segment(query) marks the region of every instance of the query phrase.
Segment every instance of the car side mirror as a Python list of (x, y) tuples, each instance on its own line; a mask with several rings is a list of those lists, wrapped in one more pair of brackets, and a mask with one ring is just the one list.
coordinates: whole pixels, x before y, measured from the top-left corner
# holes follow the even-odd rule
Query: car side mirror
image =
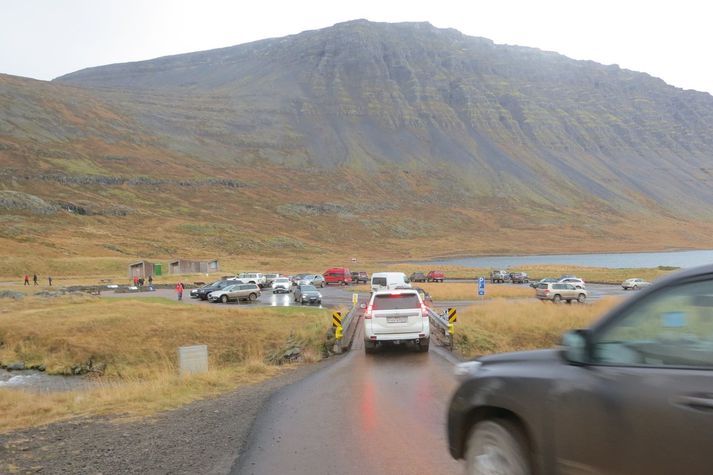
[(590, 340), (590, 336), (587, 330), (581, 330), (570, 331), (564, 334), (561, 342), (563, 358), (568, 362), (577, 365), (587, 365), (590, 361), (589, 357), (591, 345)]
[(366, 309), (366, 304), (363, 303), (358, 306), (362, 309)]

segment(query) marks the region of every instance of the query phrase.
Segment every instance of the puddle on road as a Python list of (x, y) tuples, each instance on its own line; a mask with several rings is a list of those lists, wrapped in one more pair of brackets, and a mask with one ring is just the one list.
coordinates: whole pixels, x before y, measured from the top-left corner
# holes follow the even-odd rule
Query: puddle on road
[(49, 392), (68, 391), (88, 388), (95, 383), (86, 378), (81, 376), (71, 376), (51, 375), (35, 370), (8, 371), (0, 368), (0, 389), (19, 389), (28, 391), (44, 393)]

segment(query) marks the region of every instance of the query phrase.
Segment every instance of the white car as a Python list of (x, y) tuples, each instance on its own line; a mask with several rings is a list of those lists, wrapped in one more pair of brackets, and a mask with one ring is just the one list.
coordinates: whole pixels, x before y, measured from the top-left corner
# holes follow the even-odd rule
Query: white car
[(631, 278), (624, 281), (621, 285), (624, 290), (637, 290), (641, 288), (646, 287), (652, 284), (639, 278)]
[(289, 293), (292, 287), (292, 283), (290, 279), (286, 277), (278, 277), (273, 280), (271, 287), (273, 293), (280, 293), (284, 292)]
[(384, 290), (395, 289), (401, 287), (411, 287), (409, 278), (403, 272), (381, 272), (372, 274), (371, 283), (371, 288), (373, 292)]
[(266, 284), (266, 278), (262, 273), (254, 272), (245, 272), (238, 275), (238, 279), (245, 283), (254, 283), (262, 287)]
[(570, 284), (572, 285), (577, 289), (585, 289), (586, 287), (585, 281), (582, 279), (574, 277), (565, 277), (567, 278), (562, 278), (555, 283), (562, 284), (562, 283), (566, 284)]
[(429, 348), (430, 336), (430, 324), (426, 306), (417, 290), (413, 289), (380, 290), (372, 293), (363, 318), (364, 326), (364, 347), (366, 353), (372, 353), (378, 346), (386, 344), (417, 343), (420, 352), (427, 352)]

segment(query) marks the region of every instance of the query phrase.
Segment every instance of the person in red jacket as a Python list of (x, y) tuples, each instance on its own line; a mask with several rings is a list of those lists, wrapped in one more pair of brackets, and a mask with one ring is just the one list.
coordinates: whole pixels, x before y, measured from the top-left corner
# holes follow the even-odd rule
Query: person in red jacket
[(26, 274), (24, 277), (24, 285), (30, 286), (28, 285), (30, 285), (29, 280), (29, 275)]
[(176, 286), (177, 299), (181, 302), (182, 298), (184, 287), (182, 283), (180, 281)]

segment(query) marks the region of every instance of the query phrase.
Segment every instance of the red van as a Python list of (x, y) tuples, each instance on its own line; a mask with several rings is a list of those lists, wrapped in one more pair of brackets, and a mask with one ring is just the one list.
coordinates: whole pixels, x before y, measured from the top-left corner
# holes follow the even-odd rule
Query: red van
[(348, 268), (340, 267), (334, 267), (326, 270), (323, 274), (324, 279), (326, 284), (335, 284), (348, 285), (352, 283), (352, 278), (350, 270)]

